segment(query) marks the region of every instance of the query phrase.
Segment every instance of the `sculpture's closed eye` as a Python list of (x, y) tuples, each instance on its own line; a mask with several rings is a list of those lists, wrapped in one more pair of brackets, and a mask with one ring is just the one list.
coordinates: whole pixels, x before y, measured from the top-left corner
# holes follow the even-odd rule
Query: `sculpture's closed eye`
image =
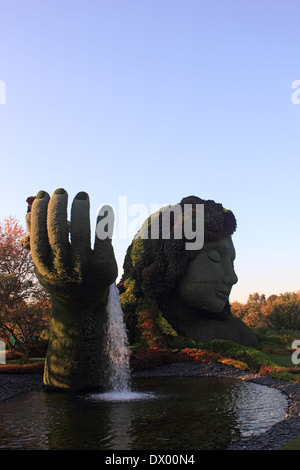
[(213, 249), (209, 251), (208, 251), (207, 255), (210, 260), (216, 263), (222, 262), (221, 261), (221, 256), (219, 252), (217, 250)]

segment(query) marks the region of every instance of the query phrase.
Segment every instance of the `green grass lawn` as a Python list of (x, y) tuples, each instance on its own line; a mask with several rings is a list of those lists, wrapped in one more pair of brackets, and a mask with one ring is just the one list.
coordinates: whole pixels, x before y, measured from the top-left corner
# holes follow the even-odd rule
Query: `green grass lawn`
[(300, 436), (299, 436), (286, 443), (280, 450), (300, 450)]
[(270, 360), (281, 367), (285, 367), (292, 368), (296, 367), (299, 371), (300, 373), (300, 364), (298, 365), (293, 364), (292, 359), (291, 360), (292, 355), (290, 354), (279, 354), (271, 353), (266, 355), (270, 358)]
[[(43, 362), (45, 361), (45, 359), (44, 357), (40, 358), (32, 357), (34, 358), (29, 358), (28, 363), (29, 364)], [(14, 359), (11, 359), (6, 361), (6, 364), (20, 364), (20, 359), (18, 358)]]

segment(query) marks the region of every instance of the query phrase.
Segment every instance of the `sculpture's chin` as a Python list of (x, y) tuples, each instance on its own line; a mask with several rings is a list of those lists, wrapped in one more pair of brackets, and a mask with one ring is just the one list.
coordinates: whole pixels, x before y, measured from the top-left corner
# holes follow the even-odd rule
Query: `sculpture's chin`
[(225, 307), (228, 300), (228, 298), (223, 299), (219, 298), (217, 298), (207, 310), (210, 311), (215, 314), (219, 314), (223, 312)]
[(228, 298), (224, 299), (217, 298), (213, 299), (209, 299), (211, 300), (208, 302), (192, 302), (186, 301), (184, 302), (188, 307), (198, 311), (200, 315), (202, 312), (206, 312), (207, 314), (211, 313), (213, 315), (217, 315), (223, 313), (224, 310), (226, 306), (228, 299)]
[(218, 301), (204, 305), (202, 303), (201, 306), (192, 306), (185, 303), (184, 304), (192, 314), (194, 318), (204, 319), (209, 320), (219, 320), (224, 321), (230, 314), (230, 307), (228, 299), (225, 303), (223, 300), (222, 302)]

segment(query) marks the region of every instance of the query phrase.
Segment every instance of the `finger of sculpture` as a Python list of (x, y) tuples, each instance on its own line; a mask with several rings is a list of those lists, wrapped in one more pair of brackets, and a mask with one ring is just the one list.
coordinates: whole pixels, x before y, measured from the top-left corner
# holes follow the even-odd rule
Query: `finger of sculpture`
[(57, 189), (54, 193), (49, 202), (47, 220), (49, 242), (53, 256), (53, 265), (56, 272), (61, 275), (67, 275), (67, 268), (70, 262), (70, 253), (71, 249), (69, 239), (69, 228), (67, 218), (67, 213), (68, 193), (63, 189)]
[(71, 232), (72, 252), (73, 264), (80, 267), (81, 270), (88, 264), (90, 259), (91, 245), (90, 218), (89, 212), (90, 208), (90, 203), (88, 194), (84, 192), (79, 192), (76, 196), (72, 204), (71, 213)]
[(51, 268), (52, 260), (47, 228), (47, 211), (50, 198), (49, 194), (44, 191), (40, 191), (34, 201), (32, 208), (30, 220), (27, 221), (27, 227), (29, 222), (30, 238), (30, 246), (32, 257), (39, 272), (44, 275), (48, 275)]
[[(100, 210), (97, 218), (96, 227), (95, 239), (94, 246), (94, 256), (96, 264), (102, 264), (109, 265), (111, 270), (111, 278), (114, 279), (117, 277), (117, 267), (116, 263), (109, 263), (109, 260), (114, 258), (114, 254), (111, 240), (113, 231), (114, 223), (114, 214), (113, 209), (109, 206), (103, 206)], [(108, 225), (108, 230), (106, 239), (102, 229), (99, 232), (99, 223), (103, 222), (104, 216)]]

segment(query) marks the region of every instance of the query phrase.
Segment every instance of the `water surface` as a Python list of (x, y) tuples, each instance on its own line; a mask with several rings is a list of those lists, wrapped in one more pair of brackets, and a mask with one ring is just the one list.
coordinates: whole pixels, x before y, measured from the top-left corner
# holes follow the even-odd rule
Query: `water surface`
[(195, 377), (135, 378), (132, 385), (134, 395), (113, 398), (92, 394), (82, 394), (43, 392), (27, 392), (0, 404), (0, 449), (76, 449), (151, 450), (184, 450), (225, 449), (232, 442), (241, 437), (264, 432), (277, 422), (284, 419), (288, 405), (287, 398), (278, 390), (252, 383), (230, 379)]

